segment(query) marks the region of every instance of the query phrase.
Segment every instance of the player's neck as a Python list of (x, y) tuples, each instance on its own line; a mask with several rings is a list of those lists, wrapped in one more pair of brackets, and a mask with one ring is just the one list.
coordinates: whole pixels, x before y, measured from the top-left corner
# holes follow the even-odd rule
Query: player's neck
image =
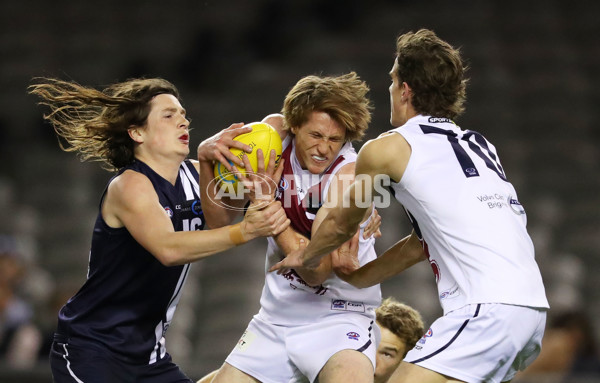
[(143, 162), (147, 165), (154, 171), (162, 177), (173, 185), (175, 185), (178, 175), (179, 169), (181, 162), (186, 158), (176, 159), (157, 158), (146, 156), (142, 156), (136, 155), (137, 159)]
[(414, 108), (410, 102), (408, 102), (406, 106), (406, 110), (405, 114), (406, 120), (407, 121), (416, 116), (420, 114), (416, 112)]

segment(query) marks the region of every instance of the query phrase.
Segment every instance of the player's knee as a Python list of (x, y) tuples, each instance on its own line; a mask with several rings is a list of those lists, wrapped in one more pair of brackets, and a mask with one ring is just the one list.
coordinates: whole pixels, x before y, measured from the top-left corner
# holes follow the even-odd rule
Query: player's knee
[(319, 382), (324, 383), (345, 381), (366, 382), (373, 382), (374, 374), (373, 365), (368, 357), (362, 353), (355, 350), (342, 350), (332, 356), (325, 365), (319, 374)]

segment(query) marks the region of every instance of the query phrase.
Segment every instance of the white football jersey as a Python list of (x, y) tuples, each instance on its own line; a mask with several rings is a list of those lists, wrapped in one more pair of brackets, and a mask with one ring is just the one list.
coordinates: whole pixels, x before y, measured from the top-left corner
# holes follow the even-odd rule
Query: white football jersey
[[(262, 320), (279, 325), (295, 325), (312, 323), (320, 317), (342, 314), (346, 312), (362, 313), (370, 318), (375, 319), (375, 309), (381, 304), (381, 291), (379, 285), (361, 289), (356, 288), (338, 278), (334, 273), (320, 286), (308, 286), (296, 271), (292, 270), (279, 276), (276, 272), (267, 272), (260, 302), (262, 306), (257, 316)], [(292, 225), (298, 232), (310, 236), (309, 230), (315, 217), (316, 211), (325, 199), (331, 181), (343, 166), (356, 161), (356, 153), (350, 143), (345, 144), (328, 170), (321, 175), (314, 175), (301, 168), (296, 157), (292, 136), (284, 139), (282, 158), (285, 158), (284, 174), (280, 183), (280, 194), (278, 198), (283, 204), (287, 215), (292, 221)], [(364, 240), (360, 235), (358, 260), (361, 266), (377, 258), (374, 248), (375, 238)], [(285, 255), (272, 238), (268, 238), (265, 271), (285, 257)], [(321, 198), (311, 197), (310, 192), (316, 190)], [(361, 232), (366, 225), (367, 221), (361, 225)], [(295, 194), (294, 198), (289, 198), (289, 193)], [(315, 205), (317, 198), (319, 202)]]
[(543, 308), (549, 308), (539, 268), (534, 258), (534, 247), (526, 228), (526, 215), (512, 184), (507, 180), (494, 146), (479, 133), (461, 129), (450, 120), (419, 115), (410, 119), (406, 124), (390, 131), (403, 136), (411, 146), (412, 152), (406, 169), (400, 182), (391, 184), (396, 198), (405, 208), (419, 237), (423, 240), (428, 258), (436, 278), (440, 302), (445, 313), (469, 304), (480, 303), (501, 303)]

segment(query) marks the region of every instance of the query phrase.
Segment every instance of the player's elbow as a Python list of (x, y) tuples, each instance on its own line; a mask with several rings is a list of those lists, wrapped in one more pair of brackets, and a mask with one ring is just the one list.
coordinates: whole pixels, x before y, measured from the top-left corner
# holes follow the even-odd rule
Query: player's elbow
[(360, 278), (357, 272), (350, 276), (345, 281), (354, 287), (360, 289), (371, 287), (377, 284), (377, 282), (372, 281), (365, 278)]
[(319, 266), (315, 268), (309, 268), (305, 267), (296, 269), (297, 272), (304, 282), (311, 287), (315, 287), (319, 286), (327, 280), (332, 274), (332, 269), (330, 265), (330, 262), (326, 261), (326, 256), (321, 262)]
[(335, 230), (334, 235), (339, 238), (343, 239), (343, 243), (350, 238), (355, 234), (357, 230), (359, 225), (359, 221), (355, 222), (348, 220), (336, 220)]

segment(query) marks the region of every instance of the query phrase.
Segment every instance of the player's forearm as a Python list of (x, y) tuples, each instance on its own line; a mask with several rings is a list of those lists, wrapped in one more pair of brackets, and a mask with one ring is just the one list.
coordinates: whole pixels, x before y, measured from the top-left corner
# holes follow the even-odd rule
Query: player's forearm
[(286, 255), (294, 251), (298, 250), (301, 246), (301, 241), (305, 241), (304, 247), (309, 242), (308, 238), (302, 235), (297, 232), (290, 226), (279, 234), (273, 237), (273, 238), (282, 252)]
[[(275, 240), (282, 252), (286, 255), (305, 246), (310, 242), (308, 238), (298, 233), (290, 226), (281, 233), (274, 237)], [(326, 262), (324, 258), (316, 269), (300, 268), (296, 268), (295, 270), (302, 279), (310, 286), (317, 286), (323, 283), (331, 274), (331, 262)], [(301, 246), (301, 241), (305, 241), (305, 245)]]
[(321, 262), (317, 268), (296, 268), (295, 270), (300, 277), (310, 286), (318, 286), (325, 282), (332, 274), (331, 262), (328, 256), (321, 258)]
[(322, 223), (304, 252), (303, 263), (306, 267), (316, 267), (324, 256), (331, 253), (345, 242), (352, 237), (353, 234), (340, 228), (334, 219), (328, 217)]
[(411, 236), (407, 236), (398, 242), (376, 259), (368, 263), (351, 273), (339, 277), (357, 288), (364, 288), (376, 285), (398, 274), (425, 259), (423, 251), (421, 247), (411, 240)]
[(237, 223), (237, 224), (206, 231), (187, 231), (167, 233), (154, 241), (158, 245), (148, 250), (164, 265), (167, 266), (174, 266), (186, 264), (200, 260), (216, 253), (222, 252), (236, 246), (247, 242), (257, 237), (255, 233), (247, 232), (243, 223)]
[(308, 267), (316, 266), (321, 259), (326, 255), (332, 252), (353, 236), (356, 232), (363, 217), (365, 209), (355, 209), (345, 212), (341, 206), (331, 210), (318, 229), (312, 238), (304, 253), (303, 264)]

